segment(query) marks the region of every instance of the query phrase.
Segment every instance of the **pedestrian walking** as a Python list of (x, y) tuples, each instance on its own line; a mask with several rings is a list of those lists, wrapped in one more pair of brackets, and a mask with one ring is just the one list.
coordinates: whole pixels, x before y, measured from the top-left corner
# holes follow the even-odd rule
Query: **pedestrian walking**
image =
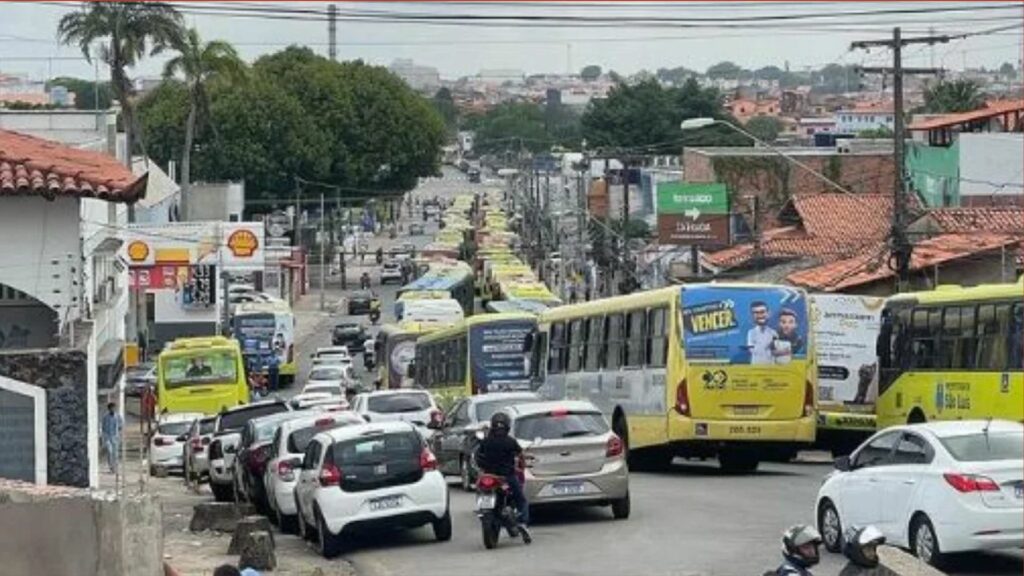
[(112, 402), (108, 402), (107, 407), (108, 411), (103, 417), (101, 425), (102, 440), (107, 453), (108, 465), (111, 473), (117, 473), (119, 460), (121, 439), (123, 427), (123, 421), (120, 415), (115, 411), (116, 405)]
[(279, 389), (279, 374), (280, 362), (277, 353), (272, 353), (269, 358), (268, 365), (269, 387), (272, 392), (277, 392)]

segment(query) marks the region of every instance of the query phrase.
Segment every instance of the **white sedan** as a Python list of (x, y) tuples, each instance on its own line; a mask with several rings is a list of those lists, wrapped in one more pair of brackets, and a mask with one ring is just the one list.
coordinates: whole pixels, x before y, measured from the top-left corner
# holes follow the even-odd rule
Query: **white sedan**
[(941, 565), (945, 553), (1016, 548), (1024, 546), (1024, 426), (1016, 422), (975, 420), (940, 422), (892, 427), (876, 433), (850, 456), (836, 460), (836, 471), (828, 476), (819, 491), (816, 503), (816, 517), (826, 547), (833, 552), (840, 551), (844, 527), (873, 525), (881, 529), (889, 543), (907, 548), (924, 561), (934, 565)]
[(187, 434), (195, 421), (203, 417), (202, 413), (172, 413), (162, 415), (150, 440), (149, 454), (151, 475), (155, 475), (158, 469), (169, 470), (183, 470), (184, 445), (188, 438)]

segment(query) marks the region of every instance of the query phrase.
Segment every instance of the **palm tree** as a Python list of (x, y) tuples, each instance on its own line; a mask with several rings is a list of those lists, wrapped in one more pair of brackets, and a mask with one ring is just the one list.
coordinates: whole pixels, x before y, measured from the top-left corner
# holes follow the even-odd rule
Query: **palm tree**
[(192, 27), (174, 47), (178, 54), (166, 63), (164, 73), (165, 78), (171, 78), (180, 73), (184, 78), (188, 92), (190, 106), (186, 126), (181, 168), (182, 202), (186, 201), (188, 189), (190, 185), (190, 157), (194, 141), (195, 127), (199, 112), (208, 108), (207, 86), (218, 79), (235, 80), (245, 77), (246, 67), (231, 44), (221, 41), (202, 42), (197, 30)]
[(932, 86), (924, 88), (924, 108), (926, 112), (935, 113), (956, 113), (972, 111), (984, 107), (985, 103), (985, 96), (977, 83), (971, 80), (957, 80), (953, 81), (942, 81)]
[(84, 2), (81, 11), (64, 15), (58, 23), (58, 37), (63, 44), (77, 44), (88, 61), (92, 62), (94, 45), (98, 41), (102, 42), (96, 51), (100, 59), (110, 67), (112, 89), (121, 104), (122, 119), (126, 136), (126, 164), (130, 167), (136, 128), (132, 97), (133, 87), (125, 69), (135, 65), (147, 52), (147, 43), (150, 47), (149, 55), (155, 55), (176, 42), (180, 38), (183, 19), (179, 13), (168, 4), (161, 2)]

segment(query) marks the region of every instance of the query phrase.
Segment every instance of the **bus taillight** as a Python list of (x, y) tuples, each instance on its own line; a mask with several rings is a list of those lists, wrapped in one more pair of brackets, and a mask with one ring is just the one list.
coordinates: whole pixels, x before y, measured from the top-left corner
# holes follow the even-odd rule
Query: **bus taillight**
[(690, 407), (686, 380), (685, 378), (677, 385), (676, 396), (676, 403), (675, 410), (681, 415), (686, 416), (690, 416)]
[(814, 386), (809, 380), (805, 384), (804, 409), (804, 416), (807, 417), (813, 416), (815, 411), (814, 392)]

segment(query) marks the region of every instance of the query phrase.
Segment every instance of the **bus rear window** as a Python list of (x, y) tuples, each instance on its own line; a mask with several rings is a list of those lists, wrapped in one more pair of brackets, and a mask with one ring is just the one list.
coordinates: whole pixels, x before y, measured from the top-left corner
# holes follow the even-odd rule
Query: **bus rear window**
[(161, 360), (163, 386), (168, 389), (172, 389), (194, 385), (219, 384), (235, 384), (237, 380), (237, 354), (227, 350), (223, 351), (207, 350), (165, 358)]

